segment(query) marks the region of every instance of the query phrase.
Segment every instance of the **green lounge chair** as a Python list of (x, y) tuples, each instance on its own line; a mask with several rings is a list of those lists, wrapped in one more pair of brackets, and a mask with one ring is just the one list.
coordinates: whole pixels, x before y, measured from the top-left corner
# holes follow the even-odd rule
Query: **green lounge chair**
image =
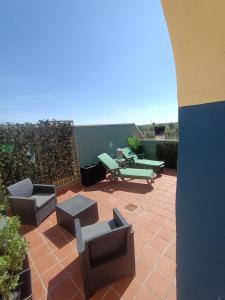
[(106, 153), (102, 153), (102, 154), (98, 156), (98, 158), (110, 172), (112, 176), (112, 179), (117, 179), (120, 177), (124, 182), (124, 178), (125, 178), (146, 179), (149, 184), (153, 182), (156, 175), (151, 169), (147, 169), (127, 168), (120, 168), (120, 167), (117, 162), (113, 159)]
[(165, 162), (164, 161), (160, 161), (144, 159), (139, 159), (137, 155), (128, 147), (126, 147), (122, 149), (123, 156), (129, 161), (137, 166), (150, 167), (154, 169), (155, 171), (159, 171), (161, 169), (165, 166)]

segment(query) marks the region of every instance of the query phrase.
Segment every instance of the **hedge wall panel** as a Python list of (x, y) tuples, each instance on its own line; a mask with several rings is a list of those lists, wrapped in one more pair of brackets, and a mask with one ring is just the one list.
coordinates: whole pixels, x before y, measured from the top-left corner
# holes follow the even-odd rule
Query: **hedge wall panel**
[(0, 124), (0, 171), (4, 185), (12, 184), (29, 176), (34, 182), (49, 184), (52, 183), (60, 185), (66, 182), (75, 181), (80, 177), (76, 146), (74, 142), (73, 131), (73, 123), (70, 121), (40, 121), (36, 124), (27, 123), (23, 124)]

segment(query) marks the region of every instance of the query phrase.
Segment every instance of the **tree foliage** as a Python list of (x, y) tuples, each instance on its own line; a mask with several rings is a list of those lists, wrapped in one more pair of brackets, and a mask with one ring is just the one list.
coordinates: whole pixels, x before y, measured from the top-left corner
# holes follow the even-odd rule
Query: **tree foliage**
[(145, 125), (139, 125), (138, 127), (147, 139), (148, 138), (154, 138), (155, 133), (154, 131), (154, 127), (157, 126), (165, 126), (165, 134), (166, 138), (171, 139), (171, 138), (178, 139), (179, 133), (178, 123), (176, 122), (171, 122), (169, 123), (161, 123), (157, 124), (153, 123)]
[(140, 147), (140, 142), (137, 137), (133, 136), (129, 136), (131, 137), (128, 137), (128, 146), (136, 153), (138, 149), (139, 145)]

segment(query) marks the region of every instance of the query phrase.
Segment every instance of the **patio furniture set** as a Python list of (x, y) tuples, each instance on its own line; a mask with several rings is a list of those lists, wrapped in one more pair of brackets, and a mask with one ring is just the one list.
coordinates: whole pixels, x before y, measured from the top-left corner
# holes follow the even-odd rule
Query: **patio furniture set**
[[(51, 213), (56, 210), (57, 223), (76, 237), (81, 269), (83, 278), (84, 292), (86, 298), (92, 296), (97, 289), (123, 277), (130, 276), (135, 276), (134, 234), (132, 227), (121, 214), (117, 208), (113, 209), (113, 220), (102, 222), (98, 222), (99, 218), (98, 211), (97, 202), (81, 195), (77, 195), (57, 205), (55, 188), (53, 185), (33, 184), (29, 178), (27, 178), (8, 187), (10, 195), (9, 199), (13, 214), (20, 216), (22, 223), (38, 226)], [(107, 154), (103, 153), (97, 157), (111, 173), (114, 180), (120, 177), (124, 182), (124, 178), (133, 178), (146, 179), (148, 183), (152, 182), (156, 176), (155, 172), (150, 169), (126, 168), (121, 168), (116, 161)], [(139, 165), (139, 159), (128, 148), (124, 148), (124, 155), (131, 160), (134, 166)], [(141, 160), (143, 165), (153, 166), (159, 169), (163, 167), (165, 163), (145, 160)]]
[(51, 185), (34, 185), (28, 178), (8, 187), (10, 194), (10, 202), (13, 213), (20, 216), (22, 223), (27, 224), (37, 225), (56, 209), (57, 223), (76, 237), (81, 269), (83, 278), (84, 291), (86, 299), (92, 296), (97, 289), (110, 283), (120, 278), (130, 276), (135, 276), (134, 234), (132, 229), (132, 225), (128, 224), (120, 213), (118, 209), (113, 209), (113, 220), (102, 222), (96, 222), (99, 220), (97, 202), (81, 195), (77, 195), (60, 204), (56, 204), (56, 200), (55, 187)]

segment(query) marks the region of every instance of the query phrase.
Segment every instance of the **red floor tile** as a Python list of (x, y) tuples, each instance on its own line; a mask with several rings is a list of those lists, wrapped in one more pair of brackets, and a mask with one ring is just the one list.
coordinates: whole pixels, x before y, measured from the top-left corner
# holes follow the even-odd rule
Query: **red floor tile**
[(137, 292), (138, 289), (140, 288), (141, 284), (137, 279), (133, 278), (125, 278), (118, 281), (113, 284), (113, 288), (124, 300), (126, 299), (128, 300), (133, 298)]
[(136, 255), (140, 254), (141, 250), (146, 246), (146, 243), (142, 240), (138, 238), (136, 238), (136, 235), (134, 240), (135, 248), (135, 253)]
[[(140, 180), (129, 181), (124, 184), (120, 181), (116, 183), (111, 183), (104, 181), (85, 189), (79, 184), (75, 186), (69, 191), (59, 196), (57, 202), (62, 202), (76, 194), (80, 193), (97, 201), (100, 219), (107, 220), (112, 219), (112, 208), (117, 207), (129, 223), (133, 225), (135, 240), (136, 272), (136, 276), (133, 280), (129, 279), (123, 279), (119, 282), (113, 283), (113, 287), (109, 286), (98, 289), (91, 300), (109, 299), (127, 299), (172, 300), (176, 299), (175, 286), (174, 286), (176, 251), (175, 218), (175, 202), (176, 180), (175, 173), (165, 169), (165, 173), (157, 179), (151, 188)], [(76, 243), (76, 239), (69, 233), (56, 223), (56, 214), (52, 213), (39, 227), (23, 225), (22, 230), (30, 244), (30, 260), (32, 276), (34, 300), (55, 300), (59, 299), (84, 300), (83, 289), (83, 283)], [(125, 209), (125, 206), (130, 203), (136, 204), (137, 208), (132, 212)]]
[(149, 231), (154, 234), (160, 230), (161, 226), (160, 225), (155, 223), (151, 221), (152, 222), (147, 223), (146, 226)]
[(157, 271), (154, 271), (150, 276), (147, 281), (146, 284), (154, 293), (163, 299), (167, 296), (171, 283), (166, 277)]
[(106, 295), (110, 288), (110, 286), (108, 285), (104, 287), (97, 290), (95, 294), (89, 299), (91, 300), (97, 300), (101, 299)]
[(40, 275), (41, 275), (49, 271), (54, 265), (58, 263), (58, 261), (56, 257), (52, 254), (51, 253), (42, 257), (37, 261), (35, 262), (35, 266)]
[(157, 270), (158, 270), (169, 278), (169, 279), (174, 280), (174, 279), (176, 275), (176, 265), (174, 261), (166, 256), (162, 256), (158, 264), (157, 265)]
[(67, 272), (71, 273), (72, 272), (80, 265), (79, 258), (77, 254), (77, 253), (73, 252), (75, 253), (72, 252), (72, 253), (62, 260), (61, 259), (61, 264)]
[(160, 253), (160, 252), (151, 247), (147, 246), (141, 251), (140, 256), (152, 266), (154, 266), (158, 260), (161, 254)]
[(61, 234), (60, 234), (53, 237), (50, 239), (47, 238), (46, 240), (48, 245), (51, 249), (52, 250), (56, 250), (61, 248), (67, 244), (68, 244), (68, 242), (65, 237)]
[(166, 220), (166, 218), (159, 215), (155, 215), (152, 219), (153, 222), (157, 224), (161, 225), (165, 224)]
[(40, 279), (37, 279), (33, 281), (32, 286), (33, 300), (38, 300), (46, 294), (46, 291), (42, 282)]
[(55, 300), (69, 299), (76, 295), (78, 293), (78, 289), (77, 288), (74, 284), (72, 280), (68, 275), (67, 277), (60, 282), (48, 292), (50, 299)]
[(163, 252), (167, 246), (168, 244), (169, 243), (165, 240), (159, 237), (154, 237), (148, 244), (152, 247), (160, 252)]
[(70, 300), (85, 300), (85, 298), (83, 294), (79, 292), (73, 296)]
[(39, 275), (38, 271), (36, 269), (33, 265), (30, 266), (31, 270), (31, 275), (32, 281), (36, 281), (34, 280), (37, 279)]
[(106, 294), (102, 299), (107, 300), (116, 300), (120, 299), (120, 297), (113, 289), (109, 289), (109, 290)]
[(174, 233), (171, 229), (164, 227), (158, 232), (158, 236), (168, 241), (172, 238)]
[(79, 265), (78, 267), (73, 270), (70, 274), (70, 275), (73, 279), (73, 280), (79, 288), (83, 291), (83, 282), (81, 270)]
[(31, 257), (36, 264), (39, 260), (44, 259), (42, 258), (51, 252), (51, 251), (50, 247), (46, 244), (42, 244), (42, 245), (34, 250), (31, 247), (30, 249), (30, 253)]
[(166, 256), (167, 254), (167, 256), (175, 261), (176, 261), (176, 248), (175, 244), (172, 243), (168, 248), (165, 253)]
[(160, 300), (160, 298), (147, 288), (146, 287), (142, 287), (138, 292), (135, 297), (136, 300)]
[(52, 288), (66, 277), (67, 275), (65, 271), (63, 273), (63, 268), (59, 263), (55, 265), (48, 271), (43, 275), (41, 277), (43, 283), (44, 283), (46, 290), (48, 290)]
[(135, 226), (134, 229), (135, 235), (139, 237), (138, 238), (145, 242), (148, 242), (152, 237), (153, 236), (151, 232), (150, 232), (146, 229), (139, 226)]
[(61, 261), (62, 260), (69, 255), (74, 251), (75, 251), (75, 244), (74, 247), (70, 244), (68, 242), (66, 245), (61, 248), (57, 249), (56, 249), (53, 251), (55, 256)]
[(173, 285), (170, 289), (168, 295), (167, 300), (176, 300), (177, 299), (176, 292), (176, 286)]
[(41, 235), (36, 235), (38, 236), (34, 239), (30, 239), (32, 240), (28, 241), (29, 247), (30, 249), (34, 250), (47, 243), (45, 242), (44, 237), (43, 239)]
[(24, 235), (27, 241), (30, 242), (40, 237), (40, 231), (39, 233), (38, 229), (35, 228), (35, 229), (29, 231), (25, 234)]
[(151, 271), (152, 270), (152, 266), (145, 261), (141, 258), (136, 258), (136, 275), (137, 279), (141, 281), (142, 282), (144, 282), (148, 275)]

